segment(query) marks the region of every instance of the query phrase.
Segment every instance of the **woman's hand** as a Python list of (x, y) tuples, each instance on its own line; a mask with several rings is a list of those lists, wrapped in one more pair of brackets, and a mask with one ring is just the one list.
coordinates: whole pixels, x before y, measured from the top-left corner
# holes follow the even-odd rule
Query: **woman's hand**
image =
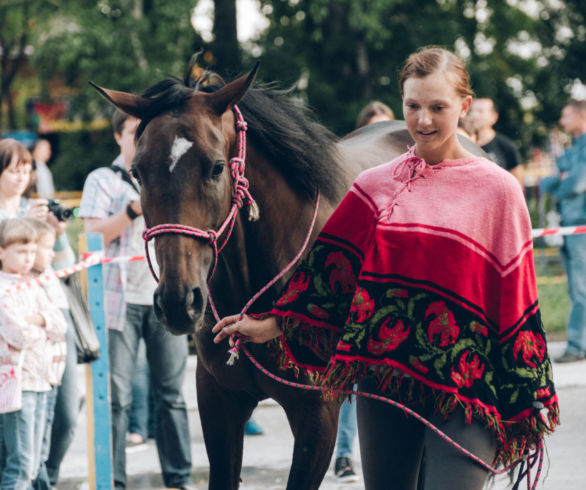
[(213, 327), (212, 332), (217, 334), (214, 339), (214, 343), (219, 343), (229, 336), (230, 347), (234, 347), (234, 341), (231, 335), (238, 332), (244, 336), (244, 340), (256, 343), (264, 343), (272, 339), (277, 337), (282, 333), (277, 322), (276, 317), (270, 316), (261, 320), (257, 320), (245, 315), (239, 321), (240, 315), (233, 315), (222, 319)]
[(61, 221), (51, 212), (49, 212), (46, 219), (46, 222), (54, 228), (57, 237), (61, 236), (65, 231), (67, 226), (67, 222), (63, 221)]
[(37, 313), (30, 313), (24, 317), (25, 321), (30, 324), (42, 327), (46, 325), (45, 318), (41, 314)]
[(26, 213), (26, 217), (34, 219), (41, 221), (46, 221), (48, 216), (49, 212), (46, 199), (37, 199), (35, 200), (30, 200), (28, 208)]

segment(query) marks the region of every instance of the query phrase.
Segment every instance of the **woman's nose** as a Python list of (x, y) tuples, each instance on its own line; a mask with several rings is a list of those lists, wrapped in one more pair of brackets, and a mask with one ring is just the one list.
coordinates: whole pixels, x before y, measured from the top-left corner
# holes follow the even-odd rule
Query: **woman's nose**
[(430, 121), (429, 112), (425, 110), (421, 110), (419, 114), (419, 121), (420, 125), (426, 125), (430, 123)]

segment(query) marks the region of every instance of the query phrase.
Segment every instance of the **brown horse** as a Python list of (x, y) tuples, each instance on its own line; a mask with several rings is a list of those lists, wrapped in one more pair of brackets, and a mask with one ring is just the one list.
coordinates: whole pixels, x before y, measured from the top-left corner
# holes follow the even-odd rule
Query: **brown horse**
[[(310, 120), (285, 94), (269, 89), (251, 89), (256, 70), (227, 84), (206, 85), (198, 81), (170, 79), (159, 83), (139, 95), (98, 88), (101, 93), (117, 107), (141, 120), (133, 169), (141, 184), (141, 199), (147, 228), (165, 224), (181, 224), (201, 230), (219, 230), (230, 212), (234, 190), (228, 162), (238, 154), (237, 132), (234, 107), (237, 103), (247, 124), (246, 171), (250, 193), (261, 211), (258, 221), (251, 222), (245, 209), (236, 214), (232, 232), (217, 260), (208, 235), (157, 234), (155, 240), (156, 258), (160, 268), (160, 282), (155, 294), (155, 313), (173, 334), (193, 334), (198, 358), (196, 376), (199, 411), (210, 465), (209, 489), (236, 489), (239, 485), (242, 458), (244, 425), (258, 402), (270, 396), (284, 408), (295, 439), (293, 457), (287, 488), (305, 490), (318, 488), (329, 466), (335, 442), (339, 403), (324, 401), (318, 393), (285, 386), (260, 373), (242, 354), (233, 366), (226, 365), (228, 344), (216, 345), (212, 341), (211, 327), (215, 321), (206, 307), (210, 293), (221, 316), (235, 313), (295, 256), (309, 230), (318, 192), (322, 195), (316, 225), (310, 235), (313, 240), (360, 170), (389, 160), (404, 152), (411, 141), (403, 123), (379, 123), (358, 131), (339, 141), (320, 125)], [(282, 279), (259, 298), (249, 311), (266, 312), (284, 284)], [(277, 362), (265, 345), (250, 345), (249, 349), (271, 372), (278, 372)], [(295, 379), (292, 372), (279, 374), (289, 379)]]

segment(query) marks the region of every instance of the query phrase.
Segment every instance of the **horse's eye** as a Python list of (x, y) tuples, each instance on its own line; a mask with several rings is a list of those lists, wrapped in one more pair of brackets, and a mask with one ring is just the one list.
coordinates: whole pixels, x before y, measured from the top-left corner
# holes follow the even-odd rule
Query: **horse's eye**
[(216, 178), (220, 176), (224, 170), (225, 166), (225, 161), (223, 160), (219, 160), (215, 162), (211, 172), (212, 177)]

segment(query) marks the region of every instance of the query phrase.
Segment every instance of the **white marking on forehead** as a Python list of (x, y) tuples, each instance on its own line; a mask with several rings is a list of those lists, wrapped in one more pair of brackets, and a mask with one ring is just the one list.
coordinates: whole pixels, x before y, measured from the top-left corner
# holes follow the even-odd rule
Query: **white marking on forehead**
[(193, 144), (194, 143), (182, 137), (175, 136), (172, 146), (170, 155), (170, 159), (169, 172), (172, 173), (176, 165), (181, 157), (190, 149)]

